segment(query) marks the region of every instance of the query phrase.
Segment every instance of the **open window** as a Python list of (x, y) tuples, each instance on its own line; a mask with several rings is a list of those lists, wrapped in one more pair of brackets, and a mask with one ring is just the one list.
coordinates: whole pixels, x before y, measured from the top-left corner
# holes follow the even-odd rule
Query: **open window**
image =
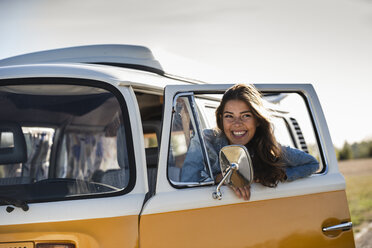
[[(173, 186), (195, 186), (213, 183), (217, 172), (212, 170), (219, 167), (213, 163), (218, 163), (218, 151), (213, 152), (213, 147), (209, 147), (213, 142), (206, 142), (206, 133), (216, 129), (215, 111), (222, 96), (221, 93), (212, 94), (211, 92), (205, 93), (196, 92), (194, 93), (180, 93), (174, 98), (169, 150), (168, 161), (168, 177)], [(319, 173), (325, 170), (319, 139), (311, 111), (306, 100), (302, 94), (298, 92), (268, 92), (262, 91), (265, 106), (268, 110), (270, 114), (275, 137), (281, 145), (299, 149), (311, 154), (319, 161), (320, 165)]]
[(319, 167), (318, 173), (324, 172), (327, 169), (322, 154), (322, 147), (320, 143), (320, 138), (316, 127), (314, 118), (306, 98), (301, 92), (287, 92), (286, 93), (276, 94), (281, 96), (281, 101), (276, 101), (272, 100), (273, 105), (278, 110), (272, 110), (273, 112), (274, 133), (278, 141), (283, 145), (287, 145), (304, 151), (310, 154), (318, 160), (320, 166)]

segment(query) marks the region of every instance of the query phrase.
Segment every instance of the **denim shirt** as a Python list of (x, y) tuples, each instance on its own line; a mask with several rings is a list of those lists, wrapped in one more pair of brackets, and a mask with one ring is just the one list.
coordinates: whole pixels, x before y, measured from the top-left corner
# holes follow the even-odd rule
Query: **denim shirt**
[[(286, 181), (290, 181), (309, 176), (318, 170), (319, 164), (315, 158), (309, 154), (297, 149), (286, 146), (282, 146), (285, 164), (285, 172), (287, 177)], [(200, 182), (209, 179), (209, 175), (204, 169), (204, 160), (200, 143), (198, 137), (193, 137), (190, 142), (189, 148), (181, 172), (181, 182)], [(204, 139), (208, 154), (212, 171), (214, 178), (220, 173), (219, 156), (219, 152), (223, 146), (229, 145), (226, 137), (223, 133), (213, 129), (205, 129), (203, 132)]]

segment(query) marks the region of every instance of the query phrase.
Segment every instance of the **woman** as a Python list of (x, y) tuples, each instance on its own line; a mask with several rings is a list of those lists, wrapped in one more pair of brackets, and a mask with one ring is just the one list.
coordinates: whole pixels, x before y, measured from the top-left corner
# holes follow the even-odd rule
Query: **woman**
[[(216, 111), (217, 129), (213, 130), (204, 130), (204, 136), (209, 156), (213, 174), (217, 182), (221, 181), (221, 176), (218, 158), (218, 154), (221, 148), (226, 145), (235, 144), (244, 145), (250, 153), (253, 162), (254, 176), (254, 181), (269, 187), (276, 187), (280, 181), (290, 181), (311, 175), (318, 169), (319, 165), (318, 161), (310, 155), (302, 151), (288, 147), (283, 147), (277, 142), (273, 133), (273, 128), (266, 110), (263, 105), (261, 95), (252, 85), (237, 84), (227, 90), (224, 94), (220, 104)], [(197, 139), (192, 139), (182, 170), (181, 175), (181, 181), (204, 181), (203, 174), (202, 154), (198, 150), (199, 145)], [(250, 197), (250, 185), (240, 188), (232, 187), (237, 196), (242, 197), (248, 201)]]

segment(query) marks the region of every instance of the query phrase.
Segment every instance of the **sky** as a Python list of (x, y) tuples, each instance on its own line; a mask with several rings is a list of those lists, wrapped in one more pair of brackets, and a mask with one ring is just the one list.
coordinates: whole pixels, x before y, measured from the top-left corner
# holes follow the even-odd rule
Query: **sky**
[(98, 0), (67, 0), (61, 1), (39, 0), (0, 0), (0, 59), (29, 52), (80, 45), (103, 44), (131, 44), (147, 46), (154, 51), (167, 72), (213, 82), (236, 83), (311, 83), (316, 90), (324, 111), (333, 142), (337, 147), (341, 147), (346, 140), (350, 143), (372, 138), (372, 116), (370, 112), (372, 88), (372, 0), (232, 0), (228, 1), (214, 0), (159, 0), (155, 1), (125, 0), (102, 1)]

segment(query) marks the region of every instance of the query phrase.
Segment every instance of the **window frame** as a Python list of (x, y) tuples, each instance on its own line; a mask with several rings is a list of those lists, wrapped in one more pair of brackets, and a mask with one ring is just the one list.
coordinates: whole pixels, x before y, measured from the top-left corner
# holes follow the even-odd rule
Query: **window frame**
[[(335, 158), (333, 150), (329, 150), (331, 142), (330, 136), (319, 100), (312, 85), (308, 84), (254, 84), (260, 93), (296, 93), (303, 99), (312, 128), (314, 132), (314, 136), (319, 153), (319, 162), (322, 166), (321, 170), (311, 175), (311, 177), (324, 175), (329, 173), (330, 167), (330, 162)], [(207, 95), (214, 94), (223, 94), (224, 91), (234, 85), (230, 84), (210, 84), (208, 85), (183, 85), (181, 90), (180, 85), (168, 85), (165, 89), (165, 99), (171, 96), (173, 100), (175, 96), (186, 92), (194, 95), (203, 94)], [(168, 177), (168, 160), (167, 158), (166, 171), (166, 175), (170, 184), (174, 188), (180, 188), (174, 186), (170, 181)], [(169, 143), (168, 142), (167, 155), (168, 157)], [(324, 128), (320, 128), (320, 125), (324, 125)], [(202, 185), (194, 185), (191, 187), (200, 186)], [(172, 111), (174, 106), (172, 103)], [(210, 97), (206, 96), (207, 100)], [(170, 142), (170, 135), (169, 140)]]
[[(214, 185), (215, 183), (206, 147), (201, 128), (201, 121), (199, 117), (199, 113), (198, 109), (193, 92), (183, 92), (175, 95), (173, 99), (172, 108), (171, 125), (169, 139), (168, 151), (167, 155), (168, 159), (166, 169), (167, 167), (167, 178), (169, 182), (173, 187), (178, 188), (192, 187), (203, 186)], [(207, 170), (209, 171), (209, 175), (211, 179), (210, 181), (196, 182), (181, 182), (173, 181), (169, 176), (169, 165), (168, 167), (169, 161), (170, 147), (171, 143), (172, 129), (174, 118), (174, 114), (176, 110), (177, 99), (181, 97), (187, 97), (191, 110), (192, 117), (193, 119), (192, 123), (195, 124), (195, 128), (198, 134), (199, 141), (202, 149), (202, 153), (204, 161), (207, 166)]]

